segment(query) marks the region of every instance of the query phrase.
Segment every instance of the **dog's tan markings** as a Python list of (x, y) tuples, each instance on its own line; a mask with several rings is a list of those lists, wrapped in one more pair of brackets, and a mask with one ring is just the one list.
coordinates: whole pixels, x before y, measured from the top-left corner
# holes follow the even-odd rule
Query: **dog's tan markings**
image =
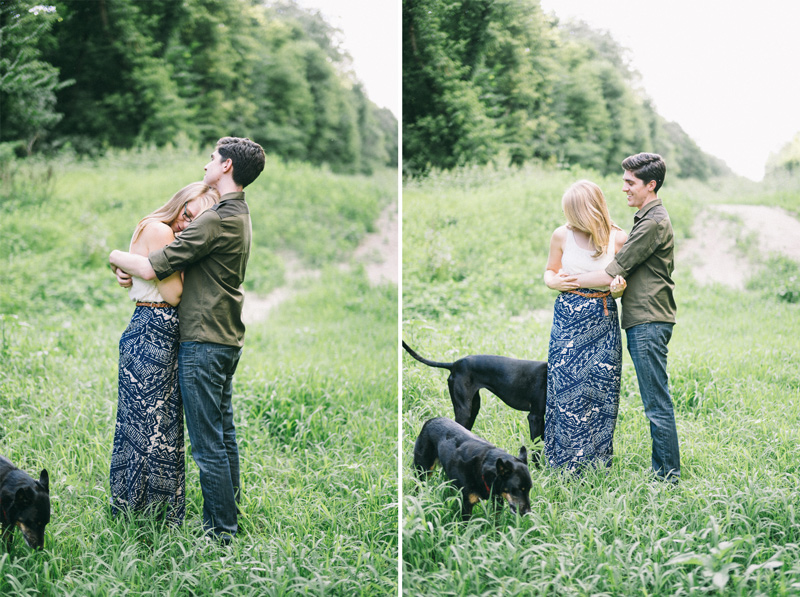
[(478, 494), (474, 493), (470, 493), (468, 496), (469, 503), (474, 505), (474, 504), (478, 503), (481, 499), (481, 498)]

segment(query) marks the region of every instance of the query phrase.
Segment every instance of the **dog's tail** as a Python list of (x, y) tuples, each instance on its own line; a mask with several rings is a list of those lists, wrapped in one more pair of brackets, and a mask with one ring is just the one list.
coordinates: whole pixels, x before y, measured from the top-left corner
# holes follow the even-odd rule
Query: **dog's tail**
[(452, 370), (453, 364), (455, 363), (447, 363), (441, 362), (431, 361), (420, 356), (405, 343), (405, 341), (402, 341), (402, 345), (405, 350), (415, 359), (422, 363), (431, 367), (442, 368)]

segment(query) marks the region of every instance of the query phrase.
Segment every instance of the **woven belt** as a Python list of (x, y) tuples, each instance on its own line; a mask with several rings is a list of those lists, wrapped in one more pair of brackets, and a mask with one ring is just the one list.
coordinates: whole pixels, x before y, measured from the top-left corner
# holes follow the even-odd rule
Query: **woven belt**
[(142, 307), (161, 308), (174, 308), (171, 304), (164, 302), (136, 302), (137, 307), (144, 306)]
[(607, 304), (607, 298), (611, 295), (611, 291), (601, 291), (590, 293), (584, 293), (574, 290), (569, 290), (567, 292), (581, 296), (585, 298), (603, 298), (604, 315), (607, 316), (609, 315)]

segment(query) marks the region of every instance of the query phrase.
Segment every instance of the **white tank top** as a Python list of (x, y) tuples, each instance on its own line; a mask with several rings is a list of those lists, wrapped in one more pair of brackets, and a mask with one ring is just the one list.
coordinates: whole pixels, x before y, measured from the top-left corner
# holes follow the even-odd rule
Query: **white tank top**
[(155, 280), (149, 281), (133, 276), (131, 277), (132, 285), (129, 290), (129, 298), (134, 301), (141, 302), (166, 302), (159, 291)]
[[(166, 302), (158, 289), (156, 279), (148, 281), (135, 276), (131, 276), (132, 285), (129, 290), (129, 297), (132, 301), (141, 302)], [(131, 251), (133, 246), (133, 241), (128, 249)]]
[(608, 247), (605, 253), (597, 258), (593, 257), (595, 250), (591, 249), (582, 249), (576, 242), (573, 231), (569, 228), (567, 228), (566, 240), (562, 256), (562, 268), (566, 273), (573, 274), (578, 274), (596, 271), (603, 269), (612, 261), (615, 255), (615, 239), (617, 228), (612, 228), (610, 232)]

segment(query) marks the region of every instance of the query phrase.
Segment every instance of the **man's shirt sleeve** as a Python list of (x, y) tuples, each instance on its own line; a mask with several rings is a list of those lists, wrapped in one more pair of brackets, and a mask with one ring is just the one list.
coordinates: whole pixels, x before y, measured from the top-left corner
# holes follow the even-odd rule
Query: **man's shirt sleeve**
[(158, 279), (162, 280), (177, 271), (183, 271), (191, 264), (207, 255), (213, 250), (216, 239), (220, 236), (221, 231), (220, 220), (216, 213), (210, 210), (205, 213), (195, 222), (178, 235), (174, 241), (165, 247), (151, 252), (148, 257)]
[(653, 254), (658, 247), (661, 240), (660, 226), (654, 219), (646, 217), (631, 230), (631, 234), (620, 251), (616, 254), (614, 260), (604, 269), (611, 277), (621, 276), (626, 279), (631, 272)]

